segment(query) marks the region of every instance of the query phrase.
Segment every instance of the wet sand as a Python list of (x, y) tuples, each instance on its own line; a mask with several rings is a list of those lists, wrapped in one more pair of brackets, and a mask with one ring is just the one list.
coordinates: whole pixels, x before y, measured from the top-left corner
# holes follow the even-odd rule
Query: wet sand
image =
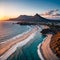
[(43, 59), (44, 60), (58, 60), (58, 58), (52, 51), (50, 47), (50, 43), (52, 35), (53, 34), (48, 34), (46, 38), (42, 43), (43, 44), (40, 44), (39, 50), (41, 50), (37, 53), (39, 53), (39, 57), (41, 57), (41, 60)]

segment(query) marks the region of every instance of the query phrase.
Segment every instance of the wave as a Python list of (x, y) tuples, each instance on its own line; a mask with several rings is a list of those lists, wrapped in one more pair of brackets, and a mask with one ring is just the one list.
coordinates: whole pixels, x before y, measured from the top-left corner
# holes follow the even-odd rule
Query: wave
[[(13, 46), (6, 52), (5, 51), (5, 55), (4, 53), (0, 58), (0, 60), (6, 60), (10, 55), (16, 51), (17, 47), (21, 47), (25, 45), (32, 39), (33, 39), (36, 34), (36, 32), (32, 33), (29, 37), (22, 41), (18, 43)], [(29, 31), (26, 32), (15, 37), (10, 40), (15, 39), (16, 39), (24, 34), (28, 33), (28, 32), (32, 30), (30, 28)], [(4, 43), (5, 43), (5, 42), (4, 41)]]
[(15, 36), (14, 37), (7, 40), (3, 42), (0, 42), (0, 44), (2, 44), (12, 40), (16, 39), (29, 32), (30, 31), (31, 31), (32, 28), (30, 26), (26, 26), (30, 29), (27, 31), (22, 33), (23, 34), (17, 34), (19, 35)]
[(38, 55), (41, 60), (44, 60), (41, 50), (41, 45), (43, 44), (47, 37), (45, 37), (42, 42), (43, 43), (41, 43), (36, 47), (38, 47), (37, 51)]

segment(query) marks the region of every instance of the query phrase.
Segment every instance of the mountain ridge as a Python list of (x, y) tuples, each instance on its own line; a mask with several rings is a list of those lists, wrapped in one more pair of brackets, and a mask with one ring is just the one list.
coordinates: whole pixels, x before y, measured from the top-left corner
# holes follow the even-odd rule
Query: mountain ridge
[(23, 15), (18, 16), (20, 17), (10, 19), (8, 20), (15, 21), (19, 21), (32, 22), (47, 22), (45, 23), (49, 22), (53, 22), (58, 23), (56, 22), (60, 23), (60, 20), (47, 19), (42, 17), (38, 14), (37, 14), (33, 16)]

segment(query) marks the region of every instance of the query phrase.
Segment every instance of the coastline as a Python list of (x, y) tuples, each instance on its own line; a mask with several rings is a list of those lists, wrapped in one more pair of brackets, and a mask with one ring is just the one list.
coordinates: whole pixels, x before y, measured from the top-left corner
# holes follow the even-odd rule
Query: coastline
[[(32, 31), (30, 31), (22, 36), (23, 36), (19, 37), (19, 39), (18, 38), (16, 40), (18, 39), (19, 40), (20, 39), (20, 41), (15, 42), (15, 44), (12, 43), (12, 46), (9, 46), (9, 48), (4, 51), (1, 50), (0, 52), (2, 51), (2, 54), (0, 58), (1, 60), (4, 60), (7, 59), (16, 49), (18, 46), (22, 46), (24, 45), (29, 41), (35, 36), (36, 32), (39, 29), (36, 27), (32, 29)], [(24, 37), (24, 38), (21, 38)], [(11, 42), (8, 42), (11, 43)], [(3, 53), (3, 52), (5, 52)], [(4, 49), (4, 48), (3, 48)], [(10, 53), (9, 53), (10, 52)]]
[(38, 50), (37, 50), (39, 58), (42, 60), (58, 60), (58, 58), (52, 51), (50, 47), (50, 45), (51, 37), (54, 35), (50, 34), (47, 34), (46, 38), (43, 40), (43, 42), (38, 45)]
[(60, 37), (60, 32), (57, 32), (52, 38), (50, 43), (50, 47), (54, 54), (56, 54), (56, 55), (59, 59), (60, 60), (60, 39), (59, 41)]
[(42, 55), (41, 47), (43, 43), (44, 42), (47, 37), (45, 37), (42, 42), (42, 43), (41, 43), (37, 46), (38, 48), (37, 52), (40, 59), (43, 60), (44, 60), (43, 53)]
[(23, 35), (27, 33), (32, 30), (32, 28), (28, 26), (26, 27), (29, 27), (29, 31), (28, 29), (27, 31), (22, 33), (23, 34), (19, 34), (9, 39), (7, 39), (7, 41), (0, 42), (0, 44), (3, 44), (7, 42), (15, 39), (18, 38)]

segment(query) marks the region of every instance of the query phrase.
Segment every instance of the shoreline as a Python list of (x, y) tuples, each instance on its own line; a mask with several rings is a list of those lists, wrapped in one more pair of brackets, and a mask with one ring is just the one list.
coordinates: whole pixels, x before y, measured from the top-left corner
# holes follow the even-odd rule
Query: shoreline
[[(12, 44), (12, 46), (10, 46), (8, 45), (7, 47), (5, 45), (4, 48), (2, 50), (0, 50), (0, 52), (2, 51), (2, 53), (0, 53), (1, 57), (0, 58), (1, 60), (4, 60), (7, 59), (14, 52), (14, 50), (16, 50), (17, 47), (18, 47), (18, 45), (21, 46), (25, 45), (27, 42), (30, 41), (30, 39), (32, 39), (34, 35), (35, 37), (36, 32), (39, 29), (36, 27), (32, 29), (32, 31), (30, 31), (22, 36), (23, 36), (19, 37), (19, 39), (18, 38), (16, 40), (18, 39), (18, 40), (20, 39), (20, 41), (16, 41), (14, 40), (15, 43), (11, 43), (11, 42), (13, 42), (12, 40), (11, 42), (8, 42), (10, 45)], [(9, 52), (9, 50), (11, 51), (13, 49), (13, 52), (11, 52), (10, 54), (8, 53)], [(23, 39), (22, 37), (24, 37)], [(15, 45), (15, 47), (13, 47)], [(2, 50), (4, 50), (3, 52)], [(15, 48), (15, 49), (12, 48)], [(5, 48), (5, 50), (4, 49)], [(7, 48), (9, 48), (7, 49)], [(7, 43), (6, 43), (7, 44)], [(11, 43), (11, 44), (10, 44)], [(7, 51), (8, 51), (8, 52)], [(7, 54), (7, 55), (6, 55)]]
[(42, 60), (58, 60), (58, 58), (52, 51), (50, 47), (50, 45), (51, 37), (54, 35), (50, 34), (47, 34), (46, 38), (43, 40), (43, 42), (38, 45), (38, 50), (37, 50), (39, 58)]
[(47, 36), (43, 39), (42, 43), (41, 43), (37, 46), (38, 48), (37, 52), (40, 59), (43, 60), (44, 60), (43, 53), (42, 55), (41, 47), (47, 37)]
[(15, 39), (18, 38), (24, 34), (25, 34), (32, 30), (32, 28), (30, 27), (28, 28), (31, 28), (26, 31), (13, 37), (9, 39), (5, 40), (7, 41), (0, 42), (0, 44), (2, 44)]

